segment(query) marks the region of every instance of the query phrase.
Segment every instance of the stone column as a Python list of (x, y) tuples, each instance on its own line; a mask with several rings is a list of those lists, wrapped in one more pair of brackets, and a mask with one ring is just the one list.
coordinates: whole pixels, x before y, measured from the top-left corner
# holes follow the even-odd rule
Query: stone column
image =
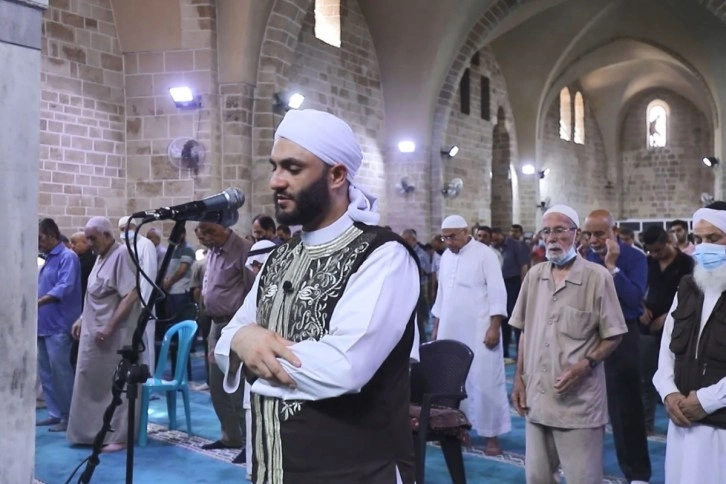
[(4, 228), (3, 247), (3, 284), (0, 293), (0, 354), (3, 360), (0, 369), (0, 483), (32, 484), (34, 474), (35, 420), (36, 342), (37, 320), (37, 220), (41, 43), (42, 14), (49, 0), (0, 0), (0, 64), (3, 68), (0, 78), (0, 204), (3, 208), (0, 218), (0, 226)]

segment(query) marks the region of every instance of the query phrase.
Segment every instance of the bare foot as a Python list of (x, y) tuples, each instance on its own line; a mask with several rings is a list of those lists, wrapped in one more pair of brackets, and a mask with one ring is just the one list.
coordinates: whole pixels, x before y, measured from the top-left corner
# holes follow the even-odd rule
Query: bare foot
[(484, 450), (485, 455), (490, 456), (495, 456), (500, 455), (503, 453), (501, 448), (499, 444), (499, 439), (496, 437), (486, 439), (486, 444)]
[(108, 444), (102, 447), (102, 453), (111, 453), (123, 450), (127, 447), (123, 444)]

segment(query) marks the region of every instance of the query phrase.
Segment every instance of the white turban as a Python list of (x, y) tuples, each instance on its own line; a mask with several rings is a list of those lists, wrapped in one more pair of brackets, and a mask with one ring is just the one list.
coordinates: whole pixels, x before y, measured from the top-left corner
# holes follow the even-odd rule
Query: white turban
[(86, 229), (96, 229), (103, 233), (114, 234), (113, 228), (109, 219), (105, 217), (101, 216), (97, 216), (90, 219), (85, 226)]
[(694, 224), (699, 221), (703, 220), (710, 223), (720, 229), (721, 231), (726, 232), (726, 211), (706, 208), (701, 208), (696, 211), (693, 216), (693, 220)]
[(560, 204), (550, 207), (543, 215), (543, 217), (551, 213), (555, 213), (559, 214), (564, 215), (570, 219), (574, 223), (575, 227), (579, 228), (579, 217), (576, 211), (572, 208), (566, 205)]
[[(253, 262), (257, 262), (261, 264), (264, 264), (268, 257), (270, 252), (258, 254), (256, 255), (248, 256), (245, 265), (248, 269), (251, 269)], [(249, 251), (256, 251), (262, 249), (271, 248), (277, 245), (271, 241), (267, 240), (260, 240), (252, 245)]]
[(284, 138), (294, 142), (308, 151), (330, 166), (341, 164), (347, 168), (347, 178), (349, 182), (349, 194), (350, 202), (348, 212), (353, 220), (369, 224), (378, 224), (379, 217), (376, 197), (367, 193), (353, 184), (353, 180), (362, 162), (362, 152), (357, 140), (350, 126), (341, 119), (329, 113), (310, 109), (303, 110), (292, 110), (287, 113), (277, 129), (274, 139)]
[(467, 228), (468, 224), (462, 216), (458, 215), (451, 215), (446, 217), (442, 223), (441, 229), (460, 229)]

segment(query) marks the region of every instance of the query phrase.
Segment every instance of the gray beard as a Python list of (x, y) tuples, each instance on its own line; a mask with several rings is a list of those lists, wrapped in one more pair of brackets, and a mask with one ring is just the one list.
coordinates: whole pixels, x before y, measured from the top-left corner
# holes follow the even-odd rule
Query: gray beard
[(698, 286), (703, 292), (710, 291), (715, 291), (722, 292), (726, 291), (726, 265), (710, 271), (706, 270), (700, 265), (696, 264), (693, 275), (695, 281)]

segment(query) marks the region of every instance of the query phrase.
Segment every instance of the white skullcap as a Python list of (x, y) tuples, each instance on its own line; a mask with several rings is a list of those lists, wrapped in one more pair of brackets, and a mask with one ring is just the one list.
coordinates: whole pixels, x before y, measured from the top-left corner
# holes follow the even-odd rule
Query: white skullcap
[(564, 215), (570, 219), (574, 223), (575, 227), (579, 228), (579, 217), (576, 211), (572, 208), (568, 206), (563, 204), (559, 204), (551, 207), (543, 214), (543, 217), (551, 213), (556, 213)]
[[(245, 266), (251, 270), (253, 262), (257, 262), (261, 264), (264, 264), (270, 254), (270, 251), (265, 253), (249, 256), (246, 261)], [(266, 240), (260, 240), (252, 245), (250, 251), (254, 251), (268, 248), (277, 246), (272, 241)]]
[(350, 126), (343, 120), (327, 112), (309, 109), (288, 111), (275, 133), (275, 142), (280, 138), (284, 138), (297, 144), (311, 153), (330, 166), (341, 164), (347, 168), (347, 179), (350, 183), (349, 190), (350, 203), (348, 209), (348, 213), (353, 220), (369, 224), (378, 224), (379, 217), (376, 197), (353, 185), (353, 180), (362, 162), (362, 152), (359, 144)]
[(693, 220), (694, 224), (699, 221), (703, 220), (710, 223), (720, 229), (721, 231), (726, 232), (726, 211), (706, 208), (701, 208), (696, 211), (693, 216)]
[(458, 215), (451, 215), (446, 217), (442, 223), (441, 229), (458, 229), (467, 228), (468, 224), (462, 216)]
[[(121, 228), (125, 229), (130, 219), (130, 216), (124, 216), (120, 218), (118, 223), (118, 227)], [(132, 225), (135, 225), (133, 222), (132, 223)]]
[(86, 229), (90, 229), (94, 228), (103, 233), (113, 234), (113, 228), (111, 223), (109, 219), (105, 217), (101, 216), (97, 216), (90, 219), (85, 226)]

